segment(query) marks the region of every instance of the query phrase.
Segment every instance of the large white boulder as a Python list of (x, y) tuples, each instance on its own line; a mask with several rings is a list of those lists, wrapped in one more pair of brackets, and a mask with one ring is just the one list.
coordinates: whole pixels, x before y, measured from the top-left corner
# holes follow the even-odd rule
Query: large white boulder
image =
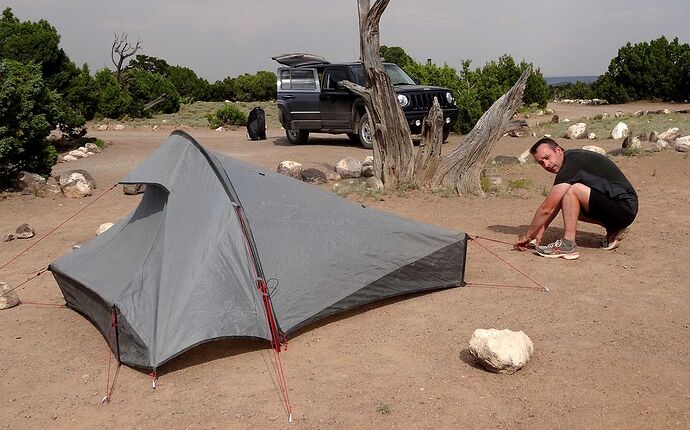
[(587, 134), (587, 128), (586, 124), (582, 122), (578, 122), (568, 127), (566, 132), (565, 137), (569, 139), (578, 139), (585, 138)]
[(502, 330), (492, 329), (476, 329), (472, 337), (469, 342), (470, 346), (469, 351), (487, 370), (497, 373), (504, 373), (511, 374), (522, 368), (530, 359), (534, 350), (533, 345), (529, 337), (523, 331), (515, 332), (506, 329)]
[(277, 169), (277, 172), (282, 174), (296, 179), (301, 180), (303, 167), (301, 163), (289, 160), (285, 160), (280, 163)]
[(623, 139), (629, 135), (629, 128), (625, 123), (621, 122), (619, 122), (614, 128), (611, 133), (611, 137), (614, 139)]
[(357, 178), (361, 176), (362, 170), (362, 162), (356, 158), (350, 157), (346, 157), (335, 164), (334, 169), (342, 178)]
[(18, 305), (20, 302), (16, 292), (12, 290), (12, 289), (8, 284), (4, 282), (0, 282), (0, 310), (10, 308)]
[(92, 189), (96, 187), (91, 185), (96, 183), (91, 180), (82, 172), (73, 171), (66, 174), (61, 175), (60, 179), (60, 183), (63, 195), (70, 198), (80, 198), (88, 196), (92, 194)]

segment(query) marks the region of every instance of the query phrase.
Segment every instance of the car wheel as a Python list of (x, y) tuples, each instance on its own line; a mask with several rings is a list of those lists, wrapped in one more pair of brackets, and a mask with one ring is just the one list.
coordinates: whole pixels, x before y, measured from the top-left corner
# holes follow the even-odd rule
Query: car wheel
[(443, 139), (442, 141), (444, 144), (447, 140), (449, 136), (450, 132), (450, 127), (448, 127), (443, 129)]
[(362, 143), (360, 141), (359, 134), (355, 133), (347, 133), (347, 137), (354, 143), (358, 144)]
[(309, 131), (305, 130), (297, 129), (293, 129), (291, 130), (286, 130), (286, 136), (288, 140), (291, 144), (299, 145), (307, 143), (309, 134)]
[(358, 132), (359, 139), (362, 146), (367, 149), (373, 149), (373, 135), (371, 126), (368, 114), (364, 114), (361, 118), (359, 123)]

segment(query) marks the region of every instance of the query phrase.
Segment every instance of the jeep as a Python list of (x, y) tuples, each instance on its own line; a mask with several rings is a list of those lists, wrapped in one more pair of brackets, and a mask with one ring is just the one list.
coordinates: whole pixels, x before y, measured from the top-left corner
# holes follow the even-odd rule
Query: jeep
[[(277, 69), (277, 100), (280, 122), (285, 130), (288, 141), (293, 144), (303, 144), (307, 142), (311, 132), (318, 132), (336, 134), (345, 133), (350, 139), (366, 148), (373, 148), (371, 127), (362, 98), (345, 88), (340, 81), (346, 80), (365, 86), (365, 73), (361, 62), (341, 63), (330, 63), (322, 57), (308, 54), (286, 54), (272, 58), (284, 66)], [(457, 107), (451, 90), (446, 88), (418, 85), (397, 65), (392, 63), (384, 63), (385, 69), (396, 92), (398, 101), (403, 110), (412, 134), (420, 134), (422, 121), (432, 106), (434, 96), (438, 99), (444, 115), (443, 140), (447, 139), (451, 128), (458, 115)]]

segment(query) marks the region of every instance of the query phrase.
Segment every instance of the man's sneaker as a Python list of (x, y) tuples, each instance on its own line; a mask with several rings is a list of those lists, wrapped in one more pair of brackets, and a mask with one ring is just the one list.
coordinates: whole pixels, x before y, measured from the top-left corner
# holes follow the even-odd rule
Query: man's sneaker
[(606, 238), (602, 242), (600, 248), (606, 250), (611, 250), (615, 249), (620, 246), (620, 242), (625, 238), (630, 228), (625, 228), (617, 231), (610, 232), (607, 230)]
[(549, 258), (562, 258), (570, 260), (578, 259), (579, 255), (576, 243), (573, 241), (571, 245), (566, 245), (561, 238), (552, 243), (545, 246), (536, 246), (536, 253), (541, 256)]

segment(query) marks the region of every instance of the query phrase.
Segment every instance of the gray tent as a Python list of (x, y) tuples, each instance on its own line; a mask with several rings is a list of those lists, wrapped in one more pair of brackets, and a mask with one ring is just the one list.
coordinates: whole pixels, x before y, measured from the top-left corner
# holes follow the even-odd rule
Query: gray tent
[(251, 337), (269, 340), (274, 347), (280, 343), (279, 333), (289, 334), (313, 321), (378, 300), (409, 293), (463, 286), (467, 235), (405, 219), (358, 205), (319, 188), (202, 148), (193, 138), (183, 132), (177, 131), (148, 159), (126, 177), (121, 183), (147, 183), (140, 205), (123, 220), (87, 244), (52, 263), (50, 268), (69, 306), (92, 321), (106, 339), (121, 363), (152, 370), (192, 347), (210, 340), (231, 337)]

